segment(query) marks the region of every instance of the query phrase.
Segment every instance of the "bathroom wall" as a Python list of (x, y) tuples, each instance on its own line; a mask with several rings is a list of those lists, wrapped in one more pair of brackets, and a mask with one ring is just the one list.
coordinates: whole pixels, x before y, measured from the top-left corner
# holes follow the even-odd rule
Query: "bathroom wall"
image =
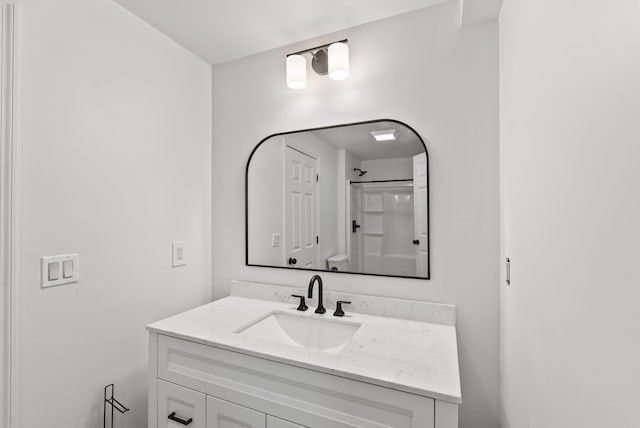
[[(285, 238), (284, 227), (284, 168), (285, 144), (284, 137), (276, 137), (262, 144), (258, 150), (252, 155), (250, 172), (247, 177), (249, 189), (252, 189), (249, 205), (254, 206), (267, 206), (269, 209), (251, 210), (248, 223), (251, 242), (249, 249), (249, 260), (256, 264), (273, 265), (281, 265), (284, 259), (285, 247), (283, 239)], [(279, 233), (281, 238), (281, 245), (274, 247), (272, 243), (272, 233)]]
[(640, 210), (638, 160), (640, 156), (638, 117), (640, 106), (640, 4), (635, 0), (605, 1), (505, 0), (500, 18), (500, 95), (503, 257), (511, 258), (511, 286), (502, 286), (502, 426), (506, 428), (538, 427), (553, 428), (638, 427), (638, 397), (640, 349), (640, 273), (639, 268)]
[[(115, 381), (118, 398), (133, 410), (116, 421), (118, 428), (146, 427), (147, 323), (205, 303), (210, 299), (211, 103), (211, 67), (109, 0), (19, 0), (17, 131), (18, 216), (17, 287), (18, 347), (17, 351), (18, 409), (16, 428), (64, 427), (73, 428), (102, 426), (103, 386)], [(41, 290), (40, 286), (40, 256), (80, 253), (80, 283)], [(171, 269), (171, 240), (187, 240), (187, 266)]]
[(338, 245), (337, 254), (349, 254), (350, 250), (348, 241), (351, 237), (350, 224), (351, 216), (347, 214), (347, 209), (350, 209), (350, 202), (347, 204), (347, 198), (351, 199), (350, 192), (347, 192), (346, 183), (347, 179), (353, 181), (359, 179), (358, 173), (353, 168), (360, 168), (362, 161), (349, 151), (342, 149), (338, 151), (339, 155), (337, 183), (337, 189), (336, 193), (337, 197), (338, 236)]
[[(254, 264), (265, 265), (282, 265), (286, 251), (286, 240), (284, 203), (285, 169), (285, 146), (292, 147), (316, 159), (320, 178), (317, 188), (319, 204), (316, 211), (320, 241), (318, 248), (318, 256), (320, 260), (320, 269), (326, 268), (326, 258), (336, 254), (338, 246), (338, 199), (336, 195), (339, 157), (337, 149), (312, 133), (301, 133), (275, 137), (261, 145), (252, 158), (249, 179), (251, 192), (250, 205), (259, 209), (250, 210), (249, 233), (251, 237), (250, 254), (249, 260)], [(280, 233), (282, 242), (280, 247), (272, 247), (272, 233)]]
[(412, 156), (407, 158), (400, 158), (373, 160), (363, 160), (360, 167), (368, 173), (365, 176), (357, 178), (357, 180), (367, 181), (374, 180), (392, 180), (413, 179), (413, 160)]
[[(213, 239), (212, 274), (214, 299), (228, 295), (230, 279), (244, 279), (307, 286), (311, 272), (244, 267), (244, 168), (251, 150), (265, 136), (277, 132), (381, 118), (399, 119), (414, 127), (426, 141), (430, 156), (432, 281), (324, 273), (326, 288), (378, 295), (453, 303), (458, 305), (458, 326), (463, 398), (460, 427), (465, 428), (494, 428), (498, 427), (499, 363), (498, 357), (499, 341), (498, 88), (498, 24), (494, 21), (459, 28), (459, 4), (453, 1), (412, 13), (353, 28), (349, 30), (216, 66), (213, 71)], [(348, 36), (351, 50), (351, 76), (345, 81), (335, 81), (310, 74), (307, 88), (299, 91), (287, 89), (285, 81), (285, 55), (296, 50)]]

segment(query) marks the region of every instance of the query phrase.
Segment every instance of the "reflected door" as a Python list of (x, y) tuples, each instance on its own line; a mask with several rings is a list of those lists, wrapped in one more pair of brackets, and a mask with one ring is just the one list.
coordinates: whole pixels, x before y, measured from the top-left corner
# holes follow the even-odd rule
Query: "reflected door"
[(352, 221), (355, 221), (358, 226), (362, 223), (361, 216), (361, 189), (357, 186), (350, 186), (350, 215), (348, 218), (352, 220), (348, 222), (349, 231), (348, 229), (350, 243), (349, 256), (350, 266), (349, 270), (352, 272), (362, 272), (362, 266), (361, 235), (358, 231), (360, 229), (352, 229)]
[(427, 161), (426, 154), (422, 153), (413, 157), (414, 210), (414, 227), (415, 237), (413, 242), (415, 247), (416, 255), (416, 269), (418, 277), (426, 277), (428, 274), (428, 198)]
[(285, 159), (285, 228), (286, 232), (285, 243), (285, 261), (288, 266), (311, 269), (315, 268), (317, 245), (316, 221), (315, 217), (317, 194), (317, 159), (288, 146), (287, 145)]

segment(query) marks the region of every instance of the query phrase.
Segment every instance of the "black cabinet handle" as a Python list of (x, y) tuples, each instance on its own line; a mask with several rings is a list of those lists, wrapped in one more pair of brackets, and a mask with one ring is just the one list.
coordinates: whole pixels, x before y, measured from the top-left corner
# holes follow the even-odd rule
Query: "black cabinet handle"
[(187, 420), (182, 419), (176, 416), (176, 412), (172, 412), (169, 416), (168, 414), (168, 419), (169, 419), (176, 422), (181, 424), (187, 426), (192, 423), (193, 419), (191, 418), (190, 418)]
[(414, 245), (419, 245), (420, 243), (420, 241), (418, 240), (414, 240), (412, 241)]
[(293, 258), (289, 258), (288, 260), (288, 264), (291, 265), (295, 265), (297, 263), (297, 259)]
[(361, 226), (357, 224), (356, 220), (352, 220), (352, 233), (356, 233), (358, 228), (362, 227)]

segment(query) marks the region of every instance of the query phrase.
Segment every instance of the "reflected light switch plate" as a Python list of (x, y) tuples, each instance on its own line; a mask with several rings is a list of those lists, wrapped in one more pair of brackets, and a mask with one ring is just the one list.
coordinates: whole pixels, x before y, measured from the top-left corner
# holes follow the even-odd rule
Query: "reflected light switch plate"
[(186, 256), (185, 252), (186, 246), (186, 241), (173, 241), (172, 246), (172, 266), (177, 267), (186, 265)]

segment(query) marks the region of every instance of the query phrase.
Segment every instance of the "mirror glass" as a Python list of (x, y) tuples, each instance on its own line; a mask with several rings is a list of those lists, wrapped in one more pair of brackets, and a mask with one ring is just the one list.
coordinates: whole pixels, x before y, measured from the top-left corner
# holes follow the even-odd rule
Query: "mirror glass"
[(258, 266), (408, 277), (429, 278), (429, 221), (428, 158), (423, 140), (410, 126), (395, 120), (373, 121), (278, 134), (262, 140), (253, 151), (248, 161), (246, 175), (246, 265)]

